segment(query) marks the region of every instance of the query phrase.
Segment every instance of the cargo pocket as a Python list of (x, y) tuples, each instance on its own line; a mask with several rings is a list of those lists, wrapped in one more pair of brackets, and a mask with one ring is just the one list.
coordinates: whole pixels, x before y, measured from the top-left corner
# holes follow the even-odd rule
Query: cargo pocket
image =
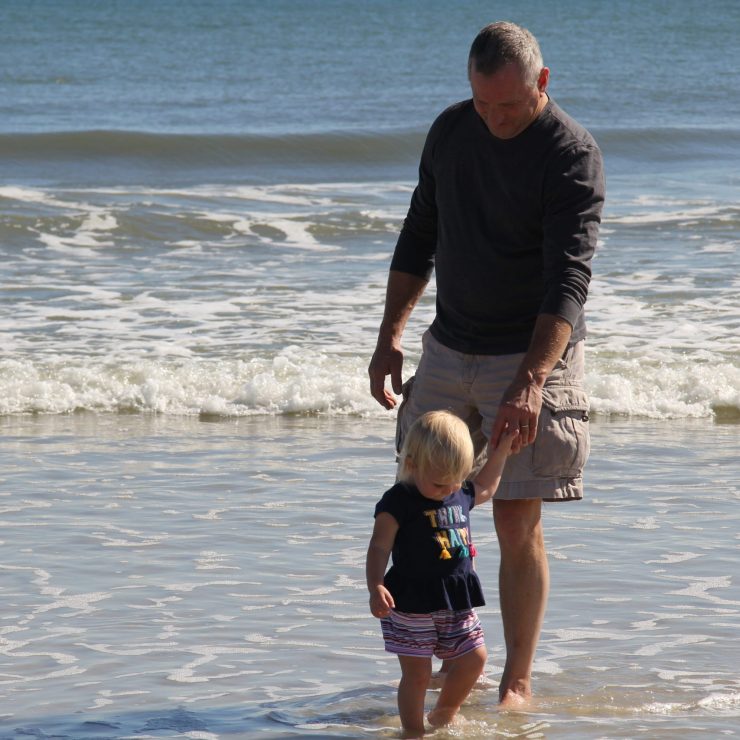
[(533, 473), (539, 477), (556, 478), (580, 478), (590, 451), (590, 439), (588, 422), (589, 403), (588, 396), (583, 388), (576, 386), (545, 386), (542, 391), (543, 403), (538, 424), (538, 432), (533, 447)]

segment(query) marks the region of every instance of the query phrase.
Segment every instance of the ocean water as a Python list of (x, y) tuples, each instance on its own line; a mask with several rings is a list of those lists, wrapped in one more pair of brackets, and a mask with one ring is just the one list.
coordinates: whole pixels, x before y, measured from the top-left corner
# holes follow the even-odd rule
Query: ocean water
[[(32, 0), (0, 4), (0, 431), (0, 737), (394, 737), (395, 660), (383, 653), (378, 627), (367, 611), (362, 569), (374, 502), (393, 479), (393, 418), (369, 397), (366, 369), (380, 319), (390, 253), (408, 204), (427, 127), (442, 107), (468, 96), (465, 66), (469, 43), (482, 24), (506, 17), (536, 33), (551, 71), (551, 96), (593, 132), (604, 151), (609, 191), (588, 307), (587, 383), (593, 403), (593, 449), (583, 503), (546, 508), (553, 590), (534, 673), (538, 704), (525, 714), (498, 714), (493, 690), (474, 692), (462, 727), (439, 737), (683, 738), (740, 734), (738, 545), (740, 480), (740, 92), (727, 79), (739, 59), (740, 6), (734, 0), (658, 2), (366, 2), (331, 0), (106, 2)], [(475, 517), (488, 604), (483, 613), (494, 683), (503, 662), (495, 585), (497, 546), (485, 511)], [(413, 372), (434, 305), (432, 284), (406, 329), (406, 374)]]

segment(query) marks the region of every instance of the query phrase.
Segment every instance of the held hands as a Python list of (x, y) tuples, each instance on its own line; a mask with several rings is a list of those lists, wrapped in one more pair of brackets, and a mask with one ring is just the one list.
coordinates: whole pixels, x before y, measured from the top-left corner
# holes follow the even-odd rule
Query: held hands
[(494, 458), (503, 462), (509, 455), (513, 454), (513, 447), (518, 440), (520, 434), (518, 428), (506, 428), (501, 434), (497, 445), (494, 445), (492, 437), (489, 447), (488, 458)]
[(382, 585), (378, 585), (371, 592), (369, 601), (371, 614), (377, 618), (388, 617), (391, 608), (395, 608), (395, 604), (392, 596), (388, 590)]
[(473, 481), (475, 489), (475, 505), (478, 506), (487, 502), (494, 496), (499, 486), (507, 457), (513, 453), (513, 447), (520, 437), (518, 428), (506, 428), (501, 434), (497, 444), (492, 437), (489, 446), (487, 459)]
[(524, 447), (533, 443), (536, 437), (538, 420), (542, 405), (542, 395), (540, 386), (530, 372), (525, 380), (515, 379), (505, 393), (500, 406), (492, 429), (491, 442), (494, 448), (498, 447), (505, 431), (518, 431), (518, 436), (512, 440), (511, 449), (511, 454), (516, 454)]

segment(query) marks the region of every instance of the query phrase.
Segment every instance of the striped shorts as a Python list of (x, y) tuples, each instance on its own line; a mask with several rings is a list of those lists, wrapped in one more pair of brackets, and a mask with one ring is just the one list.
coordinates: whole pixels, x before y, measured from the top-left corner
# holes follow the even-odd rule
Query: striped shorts
[(392, 609), (389, 616), (381, 619), (381, 627), (385, 643), (385, 650), (398, 655), (446, 659), (457, 658), (484, 645), (484, 633), (477, 615), (473, 609), (459, 611), (445, 610), (436, 611), (429, 614), (420, 614), (401, 612)]

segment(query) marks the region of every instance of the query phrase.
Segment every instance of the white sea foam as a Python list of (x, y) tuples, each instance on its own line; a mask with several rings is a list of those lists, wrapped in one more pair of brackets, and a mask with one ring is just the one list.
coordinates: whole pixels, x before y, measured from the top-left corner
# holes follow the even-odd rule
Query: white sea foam
[(699, 700), (698, 706), (707, 711), (716, 711), (730, 714), (734, 714), (740, 711), (740, 692), (732, 693), (713, 693)]
[[(176, 188), (132, 187), (66, 190), (5, 186), (0, 195), (22, 208), (43, 211), (42, 225), (29, 229), (25, 220), (18, 222), (19, 241), (7, 248), (6, 259), (21, 296), (0, 305), (0, 324), (7, 356), (0, 362), (0, 414), (65, 413), (78, 410), (224, 416), (267, 414), (387, 415), (368, 395), (366, 370), (380, 320), (388, 259), (412, 186), (396, 182), (261, 185), (210, 185)], [(587, 383), (594, 413), (666, 419), (740, 416), (740, 375), (738, 281), (730, 262), (738, 238), (718, 229), (733, 215), (729, 206), (688, 199), (650, 196), (619, 202), (608, 217), (587, 309), (589, 326)], [(655, 257), (649, 249), (625, 270), (620, 257), (630, 221), (661, 218), (665, 228), (688, 216), (699, 225), (685, 227), (692, 250), (677, 251), (677, 263)], [(407, 375), (418, 361), (419, 337), (434, 315), (433, 281), (406, 328)]]
[(621, 215), (612, 214), (605, 221), (607, 225), (661, 225), (666, 224), (689, 225), (699, 220), (715, 219), (722, 220), (729, 220), (737, 216), (737, 208), (703, 202), (688, 204), (681, 200), (651, 199), (640, 198), (638, 205), (647, 209), (646, 211)]
[(673, 640), (654, 642), (647, 646), (640, 648), (635, 651), (635, 655), (653, 657), (667, 650), (688, 645), (700, 644), (711, 640), (709, 636), (695, 635), (677, 638)]
[(676, 702), (651, 702), (640, 707), (635, 711), (642, 712), (646, 712), (651, 714), (666, 715), (671, 715), (676, 713), (690, 711), (694, 706), (690, 704), (684, 704)]
[(66, 609), (73, 613), (78, 613), (83, 614), (93, 612), (98, 608), (94, 605), (101, 601), (111, 598), (111, 594), (106, 592), (95, 592), (91, 593), (71, 594), (67, 596), (59, 595), (53, 602), (34, 608), (33, 613), (40, 614), (59, 609)]
[[(203, 359), (115, 361), (59, 356), (52, 359), (0, 360), (0, 414), (37, 413), (64, 413), (83, 409), (102, 412), (131, 411), (194, 415), (240, 416), (262, 414), (318, 413), (332, 415), (386, 415), (368, 394), (365, 357), (345, 357), (290, 345), (271, 357), (218, 361)], [(603, 357), (591, 351), (586, 380), (594, 413), (639, 416), (659, 419), (676, 418), (711, 418), (717, 408), (740, 409), (740, 368), (728, 362), (715, 364), (675, 360), (672, 366)]]
[(699, 553), (687, 552), (674, 552), (665, 554), (661, 560), (651, 560), (645, 561), (649, 564), (671, 564), (688, 561), (703, 556)]
[(725, 576), (715, 575), (717, 576), (697, 577), (676, 577), (676, 580), (685, 580), (690, 582), (685, 588), (676, 590), (671, 592), (677, 595), (687, 596), (711, 602), (716, 604), (727, 605), (740, 606), (740, 600), (725, 599), (709, 592), (718, 589), (725, 589), (731, 587), (733, 578), (729, 575)]
[(229, 671), (207, 676), (197, 675), (201, 667), (213, 662), (224, 655), (228, 656), (253, 655), (266, 652), (260, 649), (229, 646), (197, 646), (190, 649), (190, 652), (199, 656), (180, 668), (173, 671), (167, 676), (168, 680), (181, 683), (194, 683), (214, 681), (228, 677), (235, 677), (255, 672), (252, 670)]

